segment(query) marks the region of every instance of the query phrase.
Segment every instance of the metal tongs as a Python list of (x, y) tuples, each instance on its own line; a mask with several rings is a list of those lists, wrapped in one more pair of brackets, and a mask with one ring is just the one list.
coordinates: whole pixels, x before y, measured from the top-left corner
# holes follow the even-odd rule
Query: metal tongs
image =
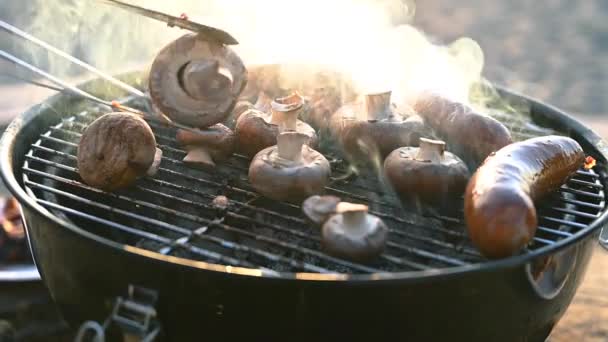
[(197, 23), (190, 20), (185, 16), (177, 17), (173, 16), (157, 11), (126, 3), (118, 0), (98, 0), (104, 3), (141, 15), (164, 22), (170, 27), (176, 26), (185, 29), (195, 32), (201, 32), (210, 37), (223, 44), (230, 45), (235, 45), (239, 42), (231, 35), (223, 30)]
[(113, 110), (128, 112), (141, 116), (153, 121), (166, 125), (196, 133), (196, 129), (172, 121), (161, 113), (157, 113), (151, 108), (148, 97), (141, 91), (112, 76), (107, 74), (92, 66), (19, 29), (1, 20), (0, 21), (0, 29), (17, 36), (44, 48), (48, 51), (53, 53), (99, 76), (110, 83), (140, 98), (146, 99), (146, 103), (147, 111), (143, 111), (123, 105), (117, 101), (110, 101), (101, 99), (75, 86), (71, 85), (62, 79), (40, 69), (5, 51), (0, 48), (0, 58), (10, 62), (35, 74), (53, 83), (57, 87), (50, 85), (41, 83), (31, 80), (9, 75), (0, 75), (1, 76), (8, 76), (22, 80), (35, 85), (58, 91), (66, 91), (74, 95), (111, 108)]

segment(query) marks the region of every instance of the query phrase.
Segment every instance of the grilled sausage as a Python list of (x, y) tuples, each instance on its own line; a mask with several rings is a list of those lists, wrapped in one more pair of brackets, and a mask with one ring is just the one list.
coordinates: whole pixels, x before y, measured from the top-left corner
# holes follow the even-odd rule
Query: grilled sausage
[(454, 102), (433, 93), (427, 92), (419, 96), (414, 106), (414, 110), (448, 143), (451, 151), (460, 156), (473, 168), (478, 166), (487, 156), (512, 142), (512, 138), (508, 129), (498, 121), (488, 116), (477, 113), (470, 108), (462, 104)]
[(571, 138), (556, 136), (546, 136), (515, 143), (503, 148), (488, 158), (472, 177), (465, 192), (465, 217), (470, 237), (482, 254), (490, 258), (500, 258), (512, 255), (525, 247), (534, 236), (537, 226), (537, 218), (534, 202), (547, 194), (556, 190), (584, 164), (584, 153), (580, 145)]

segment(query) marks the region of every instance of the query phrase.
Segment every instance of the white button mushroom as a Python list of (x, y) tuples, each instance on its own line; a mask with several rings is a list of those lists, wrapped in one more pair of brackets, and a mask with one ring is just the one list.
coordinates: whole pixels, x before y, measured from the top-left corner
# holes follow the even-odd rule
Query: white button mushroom
[(262, 150), (252, 160), (249, 170), (249, 181), (258, 192), (267, 197), (278, 200), (300, 201), (311, 195), (322, 193), (329, 179), (331, 171), (329, 163), (323, 155), (305, 144), (311, 138), (305, 134), (293, 131), (288, 131), (280, 134), (277, 139), (277, 145)]
[(372, 260), (377, 257), (384, 251), (388, 236), (388, 229), (381, 219), (368, 213), (368, 207), (364, 205), (342, 202), (337, 205), (336, 210), (337, 214), (333, 215), (322, 227), (322, 246), (327, 253), (334, 256), (354, 261), (365, 262)]
[(470, 175), (469, 170), (462, 160), (452, 153), (445, 151), (445, 145), (443, 141), (432, 140), (421, 138), (419, 147), (404, 147), (396, 149), (386, 159), (384, 163), (384, 173), (398, 195), (402, 198), (419, 199), (427, 204), (440, 205), (451, 203), (463, 194)]
[(390, 100), (391, 92), (366, 95), (363, 99), (355, 103), (345, 105), (332, 117), (331, 128), (332, 132), (337, 138), (349, 158), (353, 161), (365, 161), (376, 156), (383, 159), (395, 149), (404, 146), (418, 146), (418, 140), (422, 137), (432, 138), (433, 134), (420, 117), (413, 115), (407, 118), (393, 109)]
[(222, 161), (231, 156), (234, 151), (235, 145), (235, 137), (233, 132), (227, 127), (221, 124), (217, 124), (208, 128), (196, 131), (178, 130), (176, 138), (179, 144), (183, 145), (188, 152), (183, 161), (194, 166), (203, 167), (215, 167), (217, 163)]
[(237, 143), (239, 152), (251, 157), (263, 149), (277, 144), (277, 136), (280, 132), (287, 131), (296, 131), (300, 133), (305, 134), (308, 138), (305, 143), (314, 148), (317, 143), (317, 135), (313, 128), (304, 122), (298, 119), (298, 115), (303, 105), (304, 100), (297, 92), (282, 98), (278, 98), (271, 102), (271, 110), (269, 114), (253, 108), (249, 109), (242, 114), (237, 121), (235, 130), (237, 137)]

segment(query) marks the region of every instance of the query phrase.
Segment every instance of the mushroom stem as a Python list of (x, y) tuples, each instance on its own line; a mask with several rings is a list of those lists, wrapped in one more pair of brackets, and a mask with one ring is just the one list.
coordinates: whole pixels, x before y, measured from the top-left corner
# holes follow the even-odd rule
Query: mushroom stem
[(202, 100), (212, 97), (221, 95), (224, 91), (229, 91), (232, 84), (232, 76), (228, 70), (224, 68), (220, 68), (218, 60), (193, 60), (184, 67), (182, 79), (184, 88), (189, 95), (197, 99)]
[(367, 222), (368, 206), (364, 205), (357, 204), (345, 202), (340, 202), (336, 208), (336, 212), (342, 214), (344, 223), (352, 233), (358, 232), (363, 233), (367, 232)]
[(278, 154), (280, 158), (294, 162), (300, 162), (302, 158), (302, 148), (309, 138), (306, 134), (301, 133), (294, 131), (287, 131), (278, 135), (277, 140)]
[(184, 158), (182, 162), (195, 164), (199, 165), (203, 165), (211, 167), (215, 167), (215, 163), (212, 158), (207, 148), (203, 146), (187, 146), (186, 148), (188, 151), (187, 155)]
[(377, 121), (390, 118), (391, 112), (390, 106), (391, 102), (391, 91), (386, 91), (388, 92), (373, 94), (369, 94), (365, 95), (365, 101), (368, 121)]
[(148, 170), (147, 169), (146, 175), (150, 176), (154, 176), (157, 172), (160, 166), (161, 161), (162, 157), (162, 150), (158, 148), (156, 148), (156, 150), (153, 163), (151, 165)]
[(416, 156), (416, 160), (423, 161), (429, 161), (434, 163), (438, 163), (442, 161), (444, 156), (445, 148), (445, 142), (437, 140), (433, 140), (424, 138), (420, 138), (419, 149), (418, 153)]
[(254, 108), (266, 113), (271, 110), (271, 107), (272, 99), (263, 91), (259, 93), (256, 103), (254, 104)]
[(296, 92), (288, 96), (275, 99), (271, 104), (271, 123), (279, 126), (279, 131), (295, 131), (299, 112), (303, 106), (304, 101), (302, 96), (301, 96)]

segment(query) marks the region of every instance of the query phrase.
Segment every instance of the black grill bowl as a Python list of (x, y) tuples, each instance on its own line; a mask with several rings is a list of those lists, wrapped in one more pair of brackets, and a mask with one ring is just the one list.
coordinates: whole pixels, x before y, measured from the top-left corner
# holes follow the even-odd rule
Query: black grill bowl
[[(476, 260), (458, 265), (414, 270), (350, 273), (279, 272), (243, 267), (227, 267), (221, 264), (165, 255), (120, 243), (96, 224), (73, 219), (44, 204), (53, 200), (36, 196), (33, 185), (55, 187), (56, 183), (36, 182), (35, 175), (24, 180), (25, 162), (32, 159), (31, 149), (51, 127), (91, 106), (69, 95), (60, 94), (33, 108), (14, 120), (3, 136), (0, 148), (0, 167), (3, 180), (22, 205), (30, 245), (41, 276), (66, 319), (75, 326), (85, 320), (103, 320), (109, 315), (113, 299), (124, 294), (130, 283), (159, 291), (158, 311), (164, 335), (170, 341), (206, 340), (221, 341), (247, 338), (253, 340), (330, 340), (352, 338), (358, 339), (409, 341), (544, 341), (567, 308), (583, 278), (600, 230), (607, 221), (603, 198), (608, 148), (595, 133), (557, 109), (505, 90), (500, 90), (505, 97), (530, 105), (532, 121), (576, 139), (599, 162), (593, 173), (582, 175), (594, 183), (597, 209), (585, 223), (572, 224), (577, 229), (552, 240), (538, 236), (539, 245), (524, 254), (498, 261)], [(530, 270), (550, 256), (559, 270), (534, 279)], [(82, 87), (102, 97), (115, 98), (121, 94), (112, 93), (99, 81), (90, 81)], [(137, 74), (124, 76), (130, 83), (137, 83)]]

